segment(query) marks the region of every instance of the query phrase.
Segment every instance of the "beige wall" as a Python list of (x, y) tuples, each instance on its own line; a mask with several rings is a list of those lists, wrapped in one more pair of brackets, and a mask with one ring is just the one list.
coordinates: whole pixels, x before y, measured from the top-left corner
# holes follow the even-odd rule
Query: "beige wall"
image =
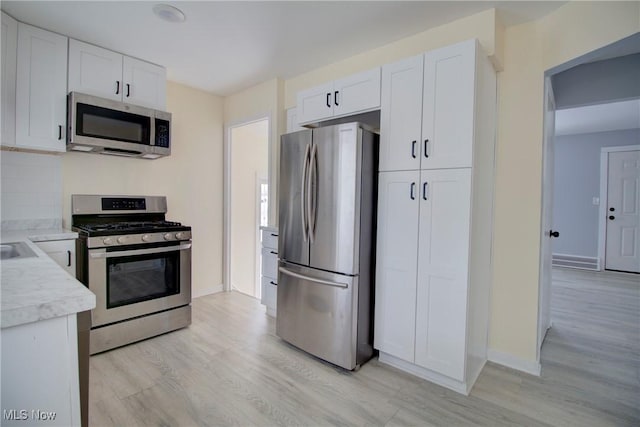
[(192, 269), (193, 291), (195, 297), (218, 289), (222, 282), (223, 154), (223, 98), (173, 82), (167, 82), (167, 110), (172, 113), (172, 154), (168, 157), (152, 161), (68, 152), (63, 157), (63, 218), (66, 225), (70, 225), (70, 194), (82, 194), (165, 195), (168, 199), (168, 219), (180, 221), (191, 226), (193, 231)]
[(284, 85), (281, 79), (273, 79), (224, 98), (224, 122), (226, 127), (268, 116), (270, 120), (270, 150), (269, 157), (270, 183), (275, 184), (270, 186), (269, 195), (269, 225), (277, 226), (276, 216), (277, 212), (277, 187), (279, 147), (279, 136), (284, 133), (286, 116), (283, 101)]
[(257, 186), (257, 179), (268, 179), (268, 147), (269, 131), (267, 119), (231, 129), (231, 226), (230, 281), (233, 288), (250, 295), (257, 296), (256, 289), (256, 273), (259, 269), (258, 259), (256, 255), (256, 249), (260, 243), (257, 237), (259, 220), (257, 201), (260, 196)]

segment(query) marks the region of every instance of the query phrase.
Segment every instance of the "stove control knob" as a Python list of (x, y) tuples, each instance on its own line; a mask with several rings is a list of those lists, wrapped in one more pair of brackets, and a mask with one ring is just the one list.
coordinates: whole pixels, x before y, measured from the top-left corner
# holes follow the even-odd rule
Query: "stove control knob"
[(165, 234), (164, 235), (164, 239), (167, 240), (171, 240), (175, 239), (175, 235), (174, 235), (171, 233), (167, 233)]
[(126, 236), (122, 236), (117, 238), (117, 242), (120, 244), (125, 244), (127, 240)]
[(186, 236), (187, 235), (183, 232), (178, 232), (177, 234), (176, 232), (176, 236), (175, 234), (176, 239), (181, 240), (185, 238)]
[(108, 237), (103, 239), (103, 243), (106, 245), (112, 245), (114, 242), (112, 238), (110, 237)]
[(152, 236), (149, 234), (144, 234), (141, 238), (143, 242), (151, 242), (152, 240)]

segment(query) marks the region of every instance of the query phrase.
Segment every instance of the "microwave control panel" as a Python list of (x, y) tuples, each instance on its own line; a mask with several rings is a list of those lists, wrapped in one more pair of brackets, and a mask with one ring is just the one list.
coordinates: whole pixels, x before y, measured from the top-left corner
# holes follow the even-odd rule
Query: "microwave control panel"
[(156, 118), (155, 121), (155, 146), (169, 148), (170, 144), (170, 123), (169, 121)]

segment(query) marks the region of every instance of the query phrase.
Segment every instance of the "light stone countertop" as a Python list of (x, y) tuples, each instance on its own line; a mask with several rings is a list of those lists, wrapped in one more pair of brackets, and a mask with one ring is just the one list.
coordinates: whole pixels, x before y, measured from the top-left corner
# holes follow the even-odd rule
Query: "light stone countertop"
[(95, 308), (95, 295), (81, 283), (71, 276), (35, 245), (32, 241), (63, 240), (77, 238), (77, 233), (60, 229), (38, 230), (2, 231), (1, 243), (25, 242), (37, 256), (2, 260), (0, 264), (0, 325), (2, 329), (23, 324), (77, 313)]

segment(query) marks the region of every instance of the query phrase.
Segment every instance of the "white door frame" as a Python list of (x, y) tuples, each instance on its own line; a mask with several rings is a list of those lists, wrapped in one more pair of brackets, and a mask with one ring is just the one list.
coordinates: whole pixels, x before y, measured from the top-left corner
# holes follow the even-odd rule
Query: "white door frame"
[(598, 270), (605, 270), (606, 243), (606, 229), (608, 198), (608, 163), (609, 153), (616, 152), (635, 151), (640, 149), (640, 145), (628, 145), (630, 146), (601, 147), (600, 166), (600, 200), (599, 219), (598, 242)]
[[(267, 128), (268, 136), (268, 177), (271, 178), (272, 160), (272, 121), (272, 115), (271, 112), (260, 114), (226, 124), (224, 125), (224, 157), (223, 166), (224, 172), (223, 195), (223, 210), (224, 210), (223, 223), (223, 291), (231, 291), (231, 261), (230, 257), (231, 251), (231, 142), (231, 134), (233, 129), (261, 121), (267, 120), (268, 124)], [(273, 183), (269, 182), (270, 190)]]
[(547, 119), (548, 109), (555, 110), (555, 103), (553, 89), (550, 77), (546, 76), (544, 80), (543, 123), (543, 155), (541, 185), (542, 189), (541, 194), (540, 245), (539, 270), (538, 305), (537, 344), (536, 359), (539, 369), (541, 357), (541, 347), (548, 329), (551, 327), (550, 310), (551, 278), (546, 277), (544, 273), (545, 259), (543, 258), (548, 257), (549, 266), (551, 261), (552, 252), (549, 248), (549, 253), (545, 253), (545, 240), (551, 238), (548, 234), (550, 224), (545, 224), (545, 216), (552, 207), (548, 202), (548, 192), (553, 190), (553, 182), (550, 189), (545, 183), (545, 178), (549, 173), (553, 173), (550, 167), (553, 163), (553, 136), (555, 133), (555, 129), (551, 128), (552, 124)]

